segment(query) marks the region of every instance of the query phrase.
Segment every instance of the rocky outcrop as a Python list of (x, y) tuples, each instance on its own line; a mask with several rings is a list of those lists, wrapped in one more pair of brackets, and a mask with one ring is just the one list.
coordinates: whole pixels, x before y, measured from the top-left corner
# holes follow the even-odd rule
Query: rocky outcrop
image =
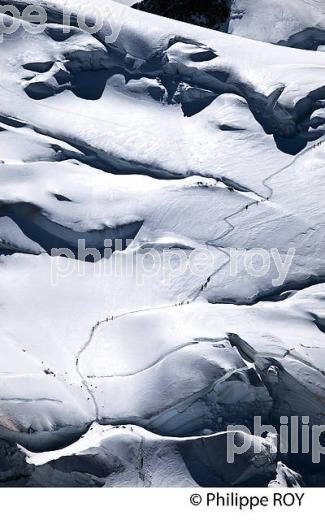
[(208, 28), (219, 30), (226, 24), (230, 13), (229, 0), (182, 0), (178, 1), (166, 0), (146, 0), (136, 3), (132, 6), (133, 8), (174, 19), (181, 21), (198, 25)]

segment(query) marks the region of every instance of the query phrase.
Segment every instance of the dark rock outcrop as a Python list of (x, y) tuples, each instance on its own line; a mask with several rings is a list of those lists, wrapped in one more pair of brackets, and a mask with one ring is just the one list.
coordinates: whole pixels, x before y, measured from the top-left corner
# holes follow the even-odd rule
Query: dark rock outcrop
[(194, 24), (213, 29), (219, 29), (226, 25), (230, 14), (230, 4), (229, 0), (180, 0), (176, 2), (171, 0), (144, 0), (134, 4), (133, 8), (174, 19), (185, 22)]

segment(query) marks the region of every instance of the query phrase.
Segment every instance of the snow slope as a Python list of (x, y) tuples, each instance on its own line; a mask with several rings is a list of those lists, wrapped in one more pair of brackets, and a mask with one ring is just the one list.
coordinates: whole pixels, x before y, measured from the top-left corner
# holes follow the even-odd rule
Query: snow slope
[(323, 50), (325, 42), (325, 6), (323, 0), (216, 0), (206, 1), (184, 0), (144, 0), (131, 7), (144, 11), (208, 28), (225, 32), (256, 40), (302, 49), (317, 50)]
[[(311, 425), (323, 424), (325, 387), (324, 324), (325, 316), (324, 209), (325, 54), (264, 43), (161, 18), (110, 2), (83, 2), (89, 24), (97, 7), (105, 18), (104, 28), (92, 35), (76, 27), (72, 18), (69, 34), (63, 34), (61, 10), (64, 2), (32, 2), (48, 9), (47, 30), (34, 35), (28, 22), (0, 43), (0, 321), (2, 330), (0, 377), (0, 434), (7, 463), (7, 454), (15, 460), (13, 472), (0, 477), (7, 486), (20, 475), (26, 485), (174, 485), (262, 485), (295, 484), (302, 481), (290, 465), (311, 483), (314, 470), (290, 455), (286, 461), (279, 453), (270, 454), (270, 442), (252, 435), (252, 442), (262, 444), (265, 455), (261, 467), (249, 451), (233, 466), (224, 462), (228, 425), (238, 424), (251, 428), (256, 414), (276, 427), (281, 416), (309, 416)], [(262, 250), (271, 258), (268, 270), (257, 277), (260, 257), (254, 257), (253, 273), (246, 268), (252, 252)], [(80, 257), (78, 240), (96, 251)], [(162, 267), (152, 271), (150, 252)], [(98, 454), (99, 466), (92, 467), (92, 454)], [(81, 3), (73, 0), (68, 3), (75, 12)], [(107, 243), (115, 243), (110, 255), (105, 254)], [(31, 2), (13, 1), (20, 9)], [(70, 249), (67, 259), (57, 248)], [(26, 451), (17, 451), (16, 442)]]
[(291, 47), (313, 50), (321, 50), (325, 42), (325, 5), (323, 0), (273, 0), (233, 0), (232, 3), (228, 29), (229, 33), (254, 39)]

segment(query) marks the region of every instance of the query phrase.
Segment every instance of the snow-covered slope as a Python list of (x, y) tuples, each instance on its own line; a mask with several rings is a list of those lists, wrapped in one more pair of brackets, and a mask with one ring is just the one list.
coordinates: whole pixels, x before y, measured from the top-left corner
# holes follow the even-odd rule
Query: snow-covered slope
[(254, 39), (302, 49), (321, 50), (325, 43), (325, 5), (323, 0), (232, 0), (231, 11), (228, 29), (230, 33)]
[[(21, 9), (32, 3), (47, 7), (46, 30), (34, 35), (28, 22), (0, 43), (0, 321), (2, 330), (0, 380), (0, 434), (5, 455), (14, 458), (14, 471), (0, 477), (8, 485), (20, 475), (26, 485), (199, 485), (295, 484), (302, 481), (290, 465), (314, 483), (303, 461), (270, 454), (270, 443), (252, 435), (252, 442), (262, 444), (266, 460), (260, 465), (249, 451), (233, 466), (224, 462), (227, 426), (234, 424), (251, 428), (256, 415), (276, 427), (281, 416), (309, 416), (311, 426), (324, 423), (325, 371), (324, 338), (325, 308), (324, 213), (325, 54), (276, 46), (161, 18), (111, 2), (68, 2), (74, 12), (83, 3), (89, 25), (94, 21), (94, 9), (99, 9), (106, 24), (93, 35), (78, 28), (74, 18), (68, 34), (62, 32), (62, 0), (42, 2), (12, 1)], [(270, 261), (267, 269), (260, 273), (261, 252)], [(95, 258), (80, 255), (80, 239)], [(58, 248), (69, 248), (68, 258), (61, 257)], [(98, 454), (99, 466), (92, 467), (92, 454)], [(152, 269), (152, 258), (160, 268)]]
[(208, 1), (178, 0), (144, 0), (131, 7), (155, 14), (212, 29), (227, 32), (248, 38), (301, 49), (323, 50), (325, 42), (325, 5), (323, 0), (212, 0)]
[[(75, 248), (76, 237), (89, 238), (89, 246), (105, 238), (134, 238), (140, 228), (136, 244), (156, 243), (163, 239), (188, 247), (188, 239), (209, 250), (216, 260), (203, 283), (199, 280), (187, 296), (203, 288), (211, 302), (223, 300), (250, 302), (275, 290), (271, 283), (276, 273), (257, 279), (242, 274), (240, 288), (228, 268), (229, 248), (241, 249), (240, 271), (247, 252), (253, 248), (277, 248), (283, 261), (289, 245), (297, 250), (284, 286), (295, 288), (304, 286), (306, 277), (323, 279), (324, 263), (320, 252), (324, 213), (317, 203), (323, 188), (323, 151), (322, 138), (324, 131), (323, 91), (324, 55), (274, 47), (156, 18), (147, 31), (140, 29), (150, 15), (126, 8), (123, 12), (124, 21), (117, 40), (106, 48), (101, 41), (79, 30), (62, 42), (47, 33), (22, 38), (23, 29), (3, 42), (2, 66), (5, 71), (1, 99), (4, 132), (0, 134), (5, 164), (2, 169), (3, 203), (10, 204), (11, 217), (16, 223), (27, 213), (35, 226), (29, 233), (32, 241), (38, 233), (43, 249), (68, 243)], [(10, 146), (18, 137), (21, 143), (16, 162), (10, 157)], [(142, 174), (141, 182), (126, 179), (120, 176), (121, 172)], [(313, 177), (304, 175), (306, 164), (313, 164)], [(111, 4), (116, 20), (120, 15), (120, 6)], [(89, 198), (89, 182), (96, 201), (96, 207)], [(309, 256), (305, 263), (299, 262), (308, 247)], [(297, 185), (297, 195), (293, 198), (290, 186)], [(45, 163), (48, 173), (45, 181), (42, 171)], [(197, 201), (188, 212), (189, 199)], [(90, 167), (97, 180), (89, 180)], [(151, 193), (150, 197), (141, 197), (143, 190)], [(70, 122), (68, 126), (62, 113), (67, 113)], [(311, 193), (307, 201), (304, 195), (307, 189)], [(121, 203), (127, 197), (127, 210)], [(242, 233), (253, 228), (255, 233)], [(192, 179), (172, 181), (181, 177)], [(29, 190), (30, 182), (37, 186)], [(25, 173), (21, 180), (21, 166)], [(15, 188), (18, 179), (20, 189)]]
[[(241, 432), (223, 433), (201, 437), (182, 438), (160, 437), (136, 426), (104, 427), (95, 424), (91, 426), (88, 432), (75, 443), (61, 450), (39, 454), (31, 453), (21, 448), (19, 449), (6, 441), (0, 442), (0, 485), (48, 487), (46, 486), (66, 487), (180, 487), (246, 485), (267, 485), (273, 476), (284, 479), (289, 471), (283, 463), (276, 474), (276, 449), (274, 439), (270, 436), (265, 439), (254, 437)], [(237, 455), (231, 468), (227, 466), (226, 457), (227, 440), (231, 435), (239, 447), (244, 442), (249, 446), (245, 454)]]

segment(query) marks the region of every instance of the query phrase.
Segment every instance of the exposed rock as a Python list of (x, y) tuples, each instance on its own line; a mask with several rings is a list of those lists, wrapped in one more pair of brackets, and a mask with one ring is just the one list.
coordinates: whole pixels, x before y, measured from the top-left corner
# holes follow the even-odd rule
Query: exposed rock
[(229, 4), (229, 0), (179, 0), (175, 1), (169, 0), (145, 0), (132, 5), (133, 8), (185, 22), (195, 24), (204, 27), (218, 30), (226, 24), (230, 13)]

